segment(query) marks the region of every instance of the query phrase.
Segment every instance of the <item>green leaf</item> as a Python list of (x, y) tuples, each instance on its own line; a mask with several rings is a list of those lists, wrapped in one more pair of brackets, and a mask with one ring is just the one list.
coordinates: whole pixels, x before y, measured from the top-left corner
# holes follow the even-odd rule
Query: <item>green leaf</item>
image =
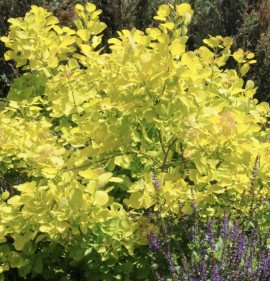
[(39, 259), (36, 259), (33, 270), (35, 270), (33, 271), (39, 274), (41, 274), (43, 269), (43, 263), (42, 258), (37, 258)]

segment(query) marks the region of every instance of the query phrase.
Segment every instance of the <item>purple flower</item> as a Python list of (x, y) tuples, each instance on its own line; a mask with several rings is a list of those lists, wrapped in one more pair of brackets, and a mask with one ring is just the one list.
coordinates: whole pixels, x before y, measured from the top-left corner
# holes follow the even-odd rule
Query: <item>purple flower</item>
[(222, 223), (221, 232), (222, 238), (226, 241), (228, 238), (229, 228), (228, 221), (229, 223), (229, 218), (226, 213), (225, 211), (224, 214), (224, 215), (222, 219)]
[(157, 173), (155, 167), (153, 167), (153, 178), (152, 176), (153, 184), (155, 189), (158, 190), (160, 186), (159, 181), (157, 179), (158, 174)]
[(254, 186), (257, 180), (259, 165), (258, 167), (259, 163), (258, 164), (259, 160), (258, 155), (255, 160), (254, 167), (253, 165), (252, 175), (250, 179), (250, 186), (251, 184), (250, 194), (253, 195), (254, 193)]
[(153, 253), (157, 251), (157, 250), (161, 248), (161, 247), (158, 240), (156, 235), (155, 235), (154, 231), (151, 231), (149, 237), (150, 242), (149, 247), (149, 248)]
[(222, 278), (220, 274), (220, 269), (218, 264), (217, 264), (213, 254), (211, 256), (211, 281), (222, 281)]
[(231, 233), (231, 240), (235, 242), (236, 241), (237, 241), (239, 233), (238, 234), (239, 226), (239, 225), (237, 221), (235, 219), (234, 223)]
[(206, 240), (209, 246), (212, 246), (214, 242), (214, 235), (212, 227), (212, 222), (208, 221), (207, 220), (206, 229)]
[(245, 251), (245, 247), (247, 244), (247, 236), (245, 234), (241, 234), (239, 237), (237, 251), (237, 257), (236, 257), (238, 261), (240, 261)]

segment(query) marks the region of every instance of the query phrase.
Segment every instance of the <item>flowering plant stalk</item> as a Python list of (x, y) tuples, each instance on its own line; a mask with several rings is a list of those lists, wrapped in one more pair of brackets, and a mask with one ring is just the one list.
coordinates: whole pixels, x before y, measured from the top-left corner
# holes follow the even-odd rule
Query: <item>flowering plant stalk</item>
[[(151, 232), (149, 236), (149, 246), (154, 263), (153, 266), (155, 275), (157, 280), (190, 281), (259, 281), (268, 281), (270, 274), (270, 228), (266, 231), (260, 231), (258, 224), (252, 225), (251, 219), (249, 224), (240, 224), (243, 219), (232, 219), (228, 210), (225, 211), (221, 220), (208, 217), (206, 222), (198, 219), (199, 214), (198, 207), (194, 199), (190, 201), (193, 207), (193, 214), (189, 216), (180, 211), (180, 217), (176, 218), (160, 219), (160, 210), (153, 212), (151, 209), (151, 222), (158, 224), (160, 229), (158, 233)], [(159, 188), (156, 174), (154, 174), (154, 185)]]

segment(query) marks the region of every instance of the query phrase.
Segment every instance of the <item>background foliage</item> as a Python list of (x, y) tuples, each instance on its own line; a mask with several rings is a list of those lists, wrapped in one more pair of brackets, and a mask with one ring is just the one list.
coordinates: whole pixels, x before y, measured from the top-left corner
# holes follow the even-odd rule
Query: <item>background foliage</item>
[[(234, 50), (240, 47), (255, 53), (258, 63), (253, 67), (252, 71), (248, 74), (247, 79), (253, 79), (259, 87), (256, 96), (261, 101), (270, 101), (270, 95), (269, 77), (270, 61), (270, 4), (269, 0), (230, 0), (226, 1), (220, 0), (189, 0), (185, 1), (153, 0), (94, 0), (93, 2), (104, 11), (100, 18), (108, 25), (103, 41), (107, 51), (107, 39), (116, 35), (116, 31), (125, 28), (129, 29), (133, 27), (143, 30), (147, 27), (154, 24), (152, 19), (159, 5), (166, 3), (176, 3), (187, 2), (191, 4), (195, 11), (195, 16), (189, 30), (190, 37), (188, 45), (191, 50), (196, 48), (202, 44), (202, 40), (210, 34), (213, 36), (218, 34), (224, 36), (232, 36), (234, 39)], [(7, 18), (23, 16), (33, 3), (51, 10), (59, 19), (61, 24), (66, 25), (70, 23), (74, 14), (74, 7), (76, 3), (86, 4), (88, 0), (56, 0), (52, 1), (44, 0), (3, 0), (0, 4), (0, 11), (3, 16), (0, 20), (0, 36), (6, 35), (8, 28)], [(6, 96), (11, 82), (20, 72), (12, 63), (3, 61), (3, 55), (5, 51), (4, 44), (0, 41), (0, 97)]]

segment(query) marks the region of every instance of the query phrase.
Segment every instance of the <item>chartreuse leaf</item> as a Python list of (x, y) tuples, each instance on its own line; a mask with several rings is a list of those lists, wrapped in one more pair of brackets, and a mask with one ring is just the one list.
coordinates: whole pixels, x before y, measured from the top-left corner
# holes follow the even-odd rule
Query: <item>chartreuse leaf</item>
[(108, 196), (107, 192), (100, 190), (98, 190), (95, 195), (95, 198), (94, 203), (99, 206), (102, 206), (107, 204), (109, 200), (109, 196)]
[(81, 176), (87, 179), (91, 179), (98, 178), (99, 174), (96, 170), (88, 169), (84, 171), (80, 171), (79, 173), (80, 175)]
[(173, 41), (173, 42), (170, 48), (171, 48), (171, 52), (173, 56), (179, 55), (184, 53), (185, 51), (185, 44), (184, 44), (180, 42)]
[(158, 10), (157, 12), (158, 16), (165, 17), (169, 16), (170, 12), (170, 7), (167, 5), (161, 5)]
[(22, 236), (23, 235), (17, 234), (14, 237), (14, 246), (16, 250), (21, 251), (23, 248), (25, 244), (30, 238), (31, 237), (27, 237), (27, 234)]
[(104, 173), (100, 175), (99, 174), (98, 181), (99, 185), (103, 185), (107, 183), (112, 177), (113, 174), (110, 172), (106, 173)]
[(96, 10), (96, 5), (95, 5), (92, 3), (87, 3), (86, 6), (86, 10), (90, 13)]
[(3, 192), (1, 196), (2, 198), (2, 200), (7, 200), (9, 198), (10, 194), (8, 191), (4, 191), (6, 192)]
[(90, 38), (90, 34), (88, 30), (86, 29), (81, 29), (77, 31), (77, 33), (82, 40), (84, 41), (88, 41)]
[(190, 4), (186, 3), (182, 3), (182, 4), (176, 6), (176, 11), (178, 15), (183, 16), (187, 13), (191, 14), (192, 15), (193, 15), (193, 11)]

